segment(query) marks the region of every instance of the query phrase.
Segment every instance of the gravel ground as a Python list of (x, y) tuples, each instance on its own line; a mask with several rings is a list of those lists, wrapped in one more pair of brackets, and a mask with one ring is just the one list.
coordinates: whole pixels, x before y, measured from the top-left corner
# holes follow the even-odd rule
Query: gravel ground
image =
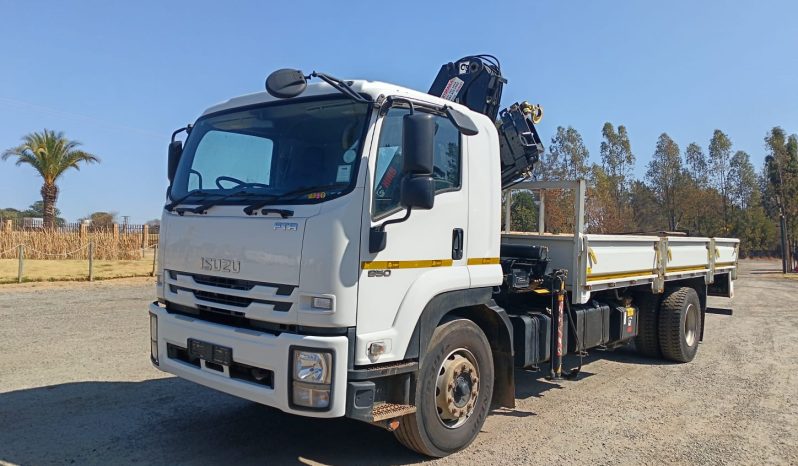
[[(10, 285), (0, 287), (0, 464), (59, 464), (180, 463), (213, 464), (369, 463), (392, 464), (418, 463), (426, 460), (401, 448), (390, 433), (347, 419), (317, 420), (294, 417), (157, 372), (149, 363), (147, 303), (153, 298), (153, 282), (147, 278), (89, 283)], [(734, 309), (734, 316), (708, 314), (706, 337), (694, 362), (682, 366), (641, 358), (628, 351), (593, 352), (579, 381), (550, 384), (534, 373), (517, 373), (517, 408), (493, 412), (474, 444), (463, 452), (441, 460), (441, 464), (506, 464), (560, 462), (576, 464), (743, 463), (798, 464), (798, 314), (794, 301), (798, 281), (780, 278), (778, 262), (744, 262), (734, 300), (712, 299), (709, 305)]]

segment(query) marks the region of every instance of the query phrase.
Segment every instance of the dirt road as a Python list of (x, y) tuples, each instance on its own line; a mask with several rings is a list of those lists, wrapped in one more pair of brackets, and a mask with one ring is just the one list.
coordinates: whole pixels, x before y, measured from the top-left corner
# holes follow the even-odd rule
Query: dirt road
[[(152, 281), (138, 279), (84, 284), (0, 286), (0, 463), (23, 464), (150, 464), (230, 464), (353, 463), (406, 464), (426, 461), (396, 444), (391, 434), (347, 419), (317, 420), (294, 417), (169, 376), (151, 368), (148, 356), (148, 325), (146, 305), (153, 297)], [(798, 464), (798, 307), (794, 304), (798, 281), (779, 278), (777, 262), (744, 262), (733, 301), (711, 299), (710, 306), (734, 308), (734, 316), (708, 315), (706, 337), (693, 364), (668, 364), (639, 357), (630, 352), (593, 352), (579, 381), (550, 385), (534, 373), (517, 373), (517, 408), (493, 412), (475, 443), (465, 451), (438, 461), (442, 464), (508, 464), (560, 462), (576, 464), (683, 463), (771, 463)]]

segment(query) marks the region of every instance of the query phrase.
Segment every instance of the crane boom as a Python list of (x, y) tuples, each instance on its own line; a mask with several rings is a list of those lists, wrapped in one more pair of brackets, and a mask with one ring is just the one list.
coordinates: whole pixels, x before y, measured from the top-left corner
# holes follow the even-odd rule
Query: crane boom
[(475, 55), (442, 65), (428, 93), (466, 106), (472, 110), (483, 114), (495, 121), (499, 135), (502, 187), (507, 188), (531, 176), (544, 148), (535, 126), (542, 117), (542, 108), (538, 105), (533, 105), (526, 102), (516, 103), (498, 112), (503, 86), (508, 82), (502, 75), (498, 60), (490, 55)]

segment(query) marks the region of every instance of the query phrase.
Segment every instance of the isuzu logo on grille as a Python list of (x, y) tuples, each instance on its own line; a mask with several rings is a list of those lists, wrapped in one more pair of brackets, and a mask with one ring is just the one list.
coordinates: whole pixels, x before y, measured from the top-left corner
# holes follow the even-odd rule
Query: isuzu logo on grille
[(297, 231), (298, 229), (298, 223), (288, 222), (276, 222), (274, 225), (273, 229), (275, 230), (290, 231)]
[(240, 261), (236, 260), (215, 258), (201, 257), (201, 266), (202, 270), (220, 272), (240, 273)]

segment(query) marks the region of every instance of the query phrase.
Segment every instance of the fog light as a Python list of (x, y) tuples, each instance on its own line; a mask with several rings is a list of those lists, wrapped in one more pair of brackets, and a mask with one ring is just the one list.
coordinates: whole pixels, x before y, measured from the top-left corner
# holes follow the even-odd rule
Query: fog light
[(158, 344), (158, 334), (157, 315), (150, 313), (150, 329), (151, 351), (151, 359), (154, 364), (157, 365), (159, 364)]
[(293, 393), (293, 400), (294, 404), (311, 408), (321, 409), (329, 407), (330, 401), (330, 386), (307, 384), (294, 382)]
[(328, 310), (328, 311), (333, 309), (333, 302), (332, 298), (322, 297), (313, 297), (312, 300), (311, 307), (314, 309), (324, 310)]

